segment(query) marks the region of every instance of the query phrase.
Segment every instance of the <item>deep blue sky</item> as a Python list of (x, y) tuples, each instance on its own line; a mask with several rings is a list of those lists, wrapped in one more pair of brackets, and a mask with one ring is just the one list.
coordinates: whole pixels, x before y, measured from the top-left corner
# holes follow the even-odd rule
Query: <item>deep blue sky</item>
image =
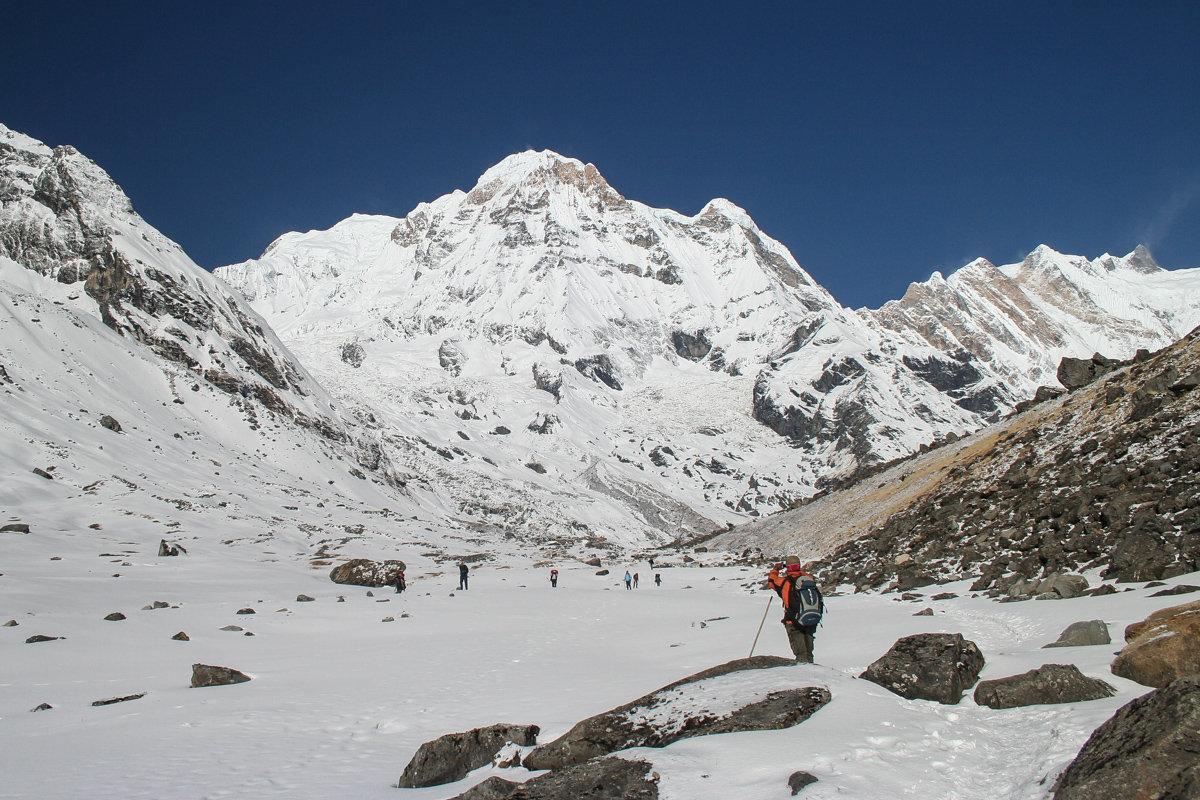
[(1040, 243), (1092, 257), (1146, 243), (1165, 267), (1200, 265), (1200, 3), (730, 3), (313, 3), (53, 2), (5, 4), (0, 62), (0, 122), (53, 145), (73, 144), (104, 167), (123, 187), (140, 213), (208, 269), (256, 256), (283, 231), (324, 228), (355, 212), (404, 215), (417, 203), (472, 184), (485, 169), (516, 150), (549, 148), (596, 164), (616, 189), (632, 199), (694, 215), (713, 196), (739, 203), (845, 305), (876, 305), (902, 294), (907, 284), (983, 256), (997, 263), (1016, 261)]

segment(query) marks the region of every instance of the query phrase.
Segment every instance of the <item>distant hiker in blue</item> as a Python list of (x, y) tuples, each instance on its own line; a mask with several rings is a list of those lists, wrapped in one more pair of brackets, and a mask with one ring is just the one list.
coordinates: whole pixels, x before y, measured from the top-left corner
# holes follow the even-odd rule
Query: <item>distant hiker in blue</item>
[(458, 588), (461, 590), (468, 590), (468, 577), (469, 569), (466, 563), (461, 563), (458, 565), (459, 569), (460, 579)]
[[(817, 626), (820, 622), (824, 611), (823, 598), (814, 577), (802, 569), (798, 557), (787, 557), (785, 564), (775, 564), (768, 576), (768, 583), (782, 598), (784, 606), (784, 616), (782, 620), (788, 635), (789, 643), (798, 663), (814, 663), (814, 639)], [(780, 574), (780, 567), (786, 568), (784, 574)]]
[(627, 590), (631, 590), (632, 586), (632, 575), (627, 571), (624, 576), (624, 580), (625, 584)]

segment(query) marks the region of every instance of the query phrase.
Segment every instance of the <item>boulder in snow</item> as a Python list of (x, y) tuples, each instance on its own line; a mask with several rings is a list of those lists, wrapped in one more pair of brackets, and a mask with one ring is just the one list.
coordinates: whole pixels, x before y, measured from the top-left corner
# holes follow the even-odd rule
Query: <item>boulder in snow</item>
[(1200, 672), (1200, 600), (1187, 604), (1161, 609), (1142, 621), (1128, 626), (1125, 632), (1126, 644), (1111, 666), (1113, 674), (1148, 686), (1162, 688), (1177, 678)]
[(1109, 697), (1115, 693), (1115, 688), (1103, 681), (1083, 675), (1075, 665), (1048, 664), (1022, 674), (994, 680), (980, 681), (974, 693), (975, 703), (997, 709), (1005, 709), (1034, 705), (1067, 703), (1094, 700)]
[(1192, 675), (1175, 681), (1163, 688), (1136, 699), (1117, 711), (1113, 717), (1096, 729), (1054, 787), (1054, 800), (1093, 800), (1097, 798), (1156, 798), (1160, 800), (1194, 798), (1200, 795), (1200, 762), (1196, 755), (1196, 743), (1200, 741), (1200, 675)]
[(1043, 648), (1099, 645), (1111, 643), (1111, 637), (1106, 623), (1102, 620), (1092, 620), (1073, 623), (1063, 630), (1057, 641), (1043, 646)]
[(506, 744), (512, 743), (522, 746), (534, 746), (539, 729), (536, 725), (497, 724), (460, 733), (447, 734), (423, 744), (409, 762), (397, 784), (399, 788), (417, 788), (439, 785), (460, 780), (473, 770), (488, 764)]
[(912, 635), (899, 639), (886, 654), (872, 664), (859, 676), (906, 698), (934, 700), (944, 704), (957, 704), (965, 690), (975, 683), (984, 665), (984, 657), (975, 643), (956, 633), (926, 633)]
[(330, 578), (334, 583), (374, 587), (381, 587), (394, 585), (397, 573), (407, 570), (404, 562), (397, 560), (375, 561), (367, 559), (354, 559), (334, 567), (330, 574)]
[(228, 667), (199, 664), (193, 664), (192, 671), (191, 687), (193, 688), (235, 684), (250, 681), (250, 677), (239, 671)]
[[(535, 748), (525, 759), (523, 765), (530, 770), (558, 769), (631, 747), (663, 747), (684, 738), (728, 732), (783, 729), (801, 723), (832, 699), (825, 687), (794, 687), (801, 675), (795, 671), (795, 661), (774, 656), (761, 656), (729, 662), (696, 674), (622, 706), (584, 720), (555, 741)], [(769, 673), (765, 670), (778, 667), (789, 669)]]
[[(612, 756), (588, 761), (545, 774), (517, 786), (508, 795), (486, 794), (473, 794), (475, 788), (457, 796), (451, 800), (491, 800), (498, 797), (518, 797), (522, 800), (562, 800), (566, 798), (586, 798), (590, 800), (655, 800), (659, 797), (657, 784), (658, 778), (650, 763)], [(500, 788), (493, 784), (492, 789)]]

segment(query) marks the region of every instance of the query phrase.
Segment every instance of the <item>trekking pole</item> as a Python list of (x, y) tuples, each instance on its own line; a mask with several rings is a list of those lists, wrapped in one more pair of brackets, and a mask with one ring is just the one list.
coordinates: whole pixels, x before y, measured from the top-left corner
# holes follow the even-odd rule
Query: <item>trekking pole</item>
[(773, 600), (773, 597), (769, 597), (767, 606), (764, 612), (763, 617), (753, 642), (749, 657), (752, 657), (755, 648), (765, 621)]

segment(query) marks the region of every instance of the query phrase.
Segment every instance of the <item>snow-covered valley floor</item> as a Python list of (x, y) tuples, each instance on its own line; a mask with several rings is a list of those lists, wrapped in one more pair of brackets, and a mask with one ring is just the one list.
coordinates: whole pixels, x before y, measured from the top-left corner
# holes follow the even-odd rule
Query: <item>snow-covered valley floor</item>
[[(457, 571), (410, 552), (395, 553), (409, 563), (410, 590), (403, 595), (330, 583), (327, 568), (271, 554), (271, 545), (193, 547), (186, 557), (157, 557), (157, 540), (92, 531), (1, 535), (0, 617), (19, 625), (0, 628), (0, 798), (379, 798), (421, 800), (452, 797), (492, 772), (520, 780), (524, 770), (485, 770), (458, 784), (406, 791), (392, 787), (419, 744), (446, 733), (502, 722), (539, 724), (546, 743), (579, 721), (710, 666), (747, 656), (770, 595), (747, 589), (760, 573), (733, 567), (662, 568), (663, 586), (655, 588), (647, 563), (613, 563), (611, 576), (596, 576), (594, 568), (562, 562), (559, 588), (549, 586), (548, 569), (514, 556), (475, 568), (469, 592), (456, 591)], [(1125, 625), (1182, 598), (1150, 598), (1143, 587), (1103, 597), (1005, 604), (968, 596), (963, 584), (925, 592), (958, 591), (962, 598), (902, 603), (893, 596), (853, 595), (829, 597), (829, 615), (817, 638), (817, 665), (793, 667), (796, 685), (825, 685), (833, 694), (832, 703), (794, 729), (695, 738), (638, 754), (655, 764), (664, 798), (787, 798), (787, 776), (802, 768), (821, 780), (803, 790), (805, 798), (1041, 798), (1093, 729), (1125, 702), (1150, 690), (1113, 676), (1107, 670)], [(1072, 663), (1118, 687), (1117, 697), (1094, 702), (998, 711), (977, 706), (968, 694), (957, 707), (902, 699), (855, 676), (905, 634), (925, 631), (960, 632), (977, 643), (987, 659), (983, 679), (1013, 675), (1047, 663)], [(1043, 650), (1071, 621), (1106, 620), (1116, 641), (1111, 645)], [(193, 662), (230, 666), (252, 675), (252, 682), (227, 687), (188, 688)], [(755, 653), (788, 653), (775, 599)], [(640, 573), (641, 588), (629, 592), (618, 582), (626, 566)], [(144, 692), (143, 698), (99, 707), (91, 702)], [(36, 634), (66, 638), (27, 645)], [(128, 615), (124, 622), (103, 619), (114, 610)], [(911, 616), (929, 604), (934, 617)], [(157, 600), (171, 607), (142, 611)], [(183, 630), (192, 641), (171, 640)]]

